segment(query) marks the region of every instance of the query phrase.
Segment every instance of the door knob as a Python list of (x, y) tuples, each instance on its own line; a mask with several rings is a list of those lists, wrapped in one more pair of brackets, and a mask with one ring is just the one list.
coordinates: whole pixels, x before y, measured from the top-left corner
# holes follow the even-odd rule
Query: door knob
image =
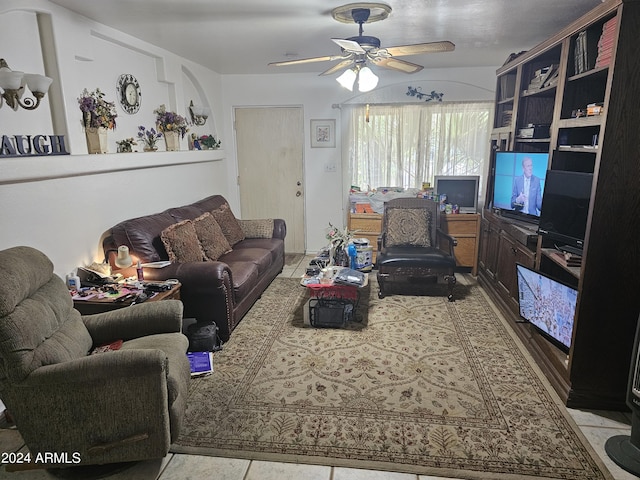
[(297, 191), (296, 193), (296, 197), (300, 197), (302, 194), (302, 192), (301, 191)]
[(298, 181), (297, 184), (297, 186), (301, 186), (302, 185), (300, 181)]

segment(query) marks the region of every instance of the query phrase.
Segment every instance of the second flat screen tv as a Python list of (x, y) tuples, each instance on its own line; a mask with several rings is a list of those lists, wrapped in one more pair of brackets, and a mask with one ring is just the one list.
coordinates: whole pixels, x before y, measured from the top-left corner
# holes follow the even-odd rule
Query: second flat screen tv
[(558, 248), (569, 246), (579, 250), (583, 248), (591, 194), (593, 174), (558, 170), (549, 170), (546, 177), (546, 185), (543, 197), (542, 210), (539, 223), (539, 233), (544, 237), (557, 243)]

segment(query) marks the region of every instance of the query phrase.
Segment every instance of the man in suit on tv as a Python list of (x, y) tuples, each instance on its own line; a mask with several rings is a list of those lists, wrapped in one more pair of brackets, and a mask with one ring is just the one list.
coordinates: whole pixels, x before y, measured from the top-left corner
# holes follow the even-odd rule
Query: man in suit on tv
[(539, 177), (533, 175), (533, 163), (531, 158), (524, 156), (522, 163), (523, 174), (514, 178), (511, 200), (511, 207), (518, 211), (529, 214), (535, 215), (539, 215), (541, 207), (542, 201), (541, 182)]

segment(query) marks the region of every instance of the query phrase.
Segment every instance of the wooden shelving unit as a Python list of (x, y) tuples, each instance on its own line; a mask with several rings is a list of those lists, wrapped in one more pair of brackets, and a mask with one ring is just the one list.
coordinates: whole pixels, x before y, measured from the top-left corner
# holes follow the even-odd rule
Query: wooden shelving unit
[[(550, 153), (549, 169), (594, 173), (582, 265), (568, 268), (554, 253), (544, 239), (518, 231), (513, 221), (507, 221), (489, 209), (484, 209), (480, 238), (479, 279), (499, 305), (560, 396), (569, 407), (620, 410), (626, 409), (625, 398), (634, 336), (640, 310), (640, 297), (636, 292), (640, 270), (640, 249), (636, 246), (640, 233), (640, 166), (637, 119), (640, 108), (640, 70), (637, 66), (640, 55), (636, 32), (640, 31), (640, 2), (629, 0), (608, 0), (550, 38), (498, 69), (494, 123), (491, 139), (493, 150)], [(568, 355), (551, 344), (530, 325), (519, 322), (517, 290), (513, 288), (515, 263), (523, 263), (571, 284), (579, 289), (572, 343)], [(559, 75), (555, 85), (535, 91), (528, 89), (536, 70), (557, 63)], [(598, 42), (606, 22), (613, 19), (616, 26), (611, 34), (613, 44), (609, 63), (596, 64)], [(527, 142), (517, 138), (518, 130), (529, 124), (550, 124), (550, 137)], [(591, 103), (602, 104), (602, 113), (594, 116), (580, 116)], [(489, 181), (485, 205), (491, 205), (492, 191)], [(513, 120), (508, 125), (501, 122), (507, 109)], [(513, 93), (503, 90), (514, 84)], [(589, 40), (583, 44), (578, 38), (585, 36)], [(580, 56), (578, 45), (585, 45)]]

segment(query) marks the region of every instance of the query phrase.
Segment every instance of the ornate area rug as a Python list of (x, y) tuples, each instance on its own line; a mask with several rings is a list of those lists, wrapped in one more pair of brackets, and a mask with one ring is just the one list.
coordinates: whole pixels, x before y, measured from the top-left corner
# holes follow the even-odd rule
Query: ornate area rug
[(358, 322), (351, 322), (346, 329), (317, 329), (304, 325), (302, 312), (307, 293), (296, 279), (276, 279), (239, 325), (222, 351), (214, 353), (214, 375), (192, 380), (182, 436), (172, 447), (173, 452), (363, 468), (470, 479), (575, 479), (594, 480), (611, 478), (533, 362), (478, 286), (457, 285), (455, 302), (450, 303), (440, 290), (431, 296), (390, 296), (378, 300), (375, 280), (360, 302)]

